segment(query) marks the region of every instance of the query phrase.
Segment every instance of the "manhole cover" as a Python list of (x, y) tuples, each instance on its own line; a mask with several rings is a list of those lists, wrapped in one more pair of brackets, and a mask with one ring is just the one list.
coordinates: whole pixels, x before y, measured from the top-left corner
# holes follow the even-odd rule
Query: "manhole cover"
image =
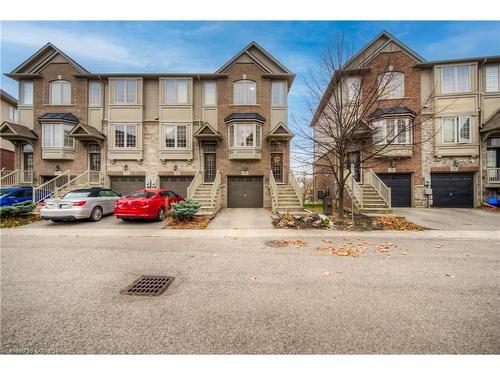
[(121, 291), (122, 294), (132, 295), (147, 296), (158, 296), (162, 294), (169, 286), (175, 278), (168, 276), (141, 276), (136, 280), (128, 287)]

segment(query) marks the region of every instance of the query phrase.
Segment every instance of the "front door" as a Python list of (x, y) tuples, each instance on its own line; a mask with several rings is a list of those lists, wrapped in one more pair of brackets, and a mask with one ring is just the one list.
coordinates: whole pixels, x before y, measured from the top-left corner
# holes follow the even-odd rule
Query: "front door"
[(89, 170), (94, 171), (100, 171), (101, 169), (101, 149), (99, 145), (97, 144), (89, 144), (88, 147), (88, 155), (89, 161), (88, 159)]
[(215, 180), (216, 172), (216, 143), (203, 143), (204, 169), (204, 183), (210, 183)]
[(272, 153), (271, 156), (271, 168), (274, 178), (276, 182), (283, 182), (283, 154), (281, 153)]

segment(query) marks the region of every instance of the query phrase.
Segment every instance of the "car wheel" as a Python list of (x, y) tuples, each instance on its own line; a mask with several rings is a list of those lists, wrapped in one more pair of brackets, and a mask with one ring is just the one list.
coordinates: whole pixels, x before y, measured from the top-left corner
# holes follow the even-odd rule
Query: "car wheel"
[(103, 212), (101, 207), (96, 207), (92, 210), (90, 218), (92, 220), (90, 221), (96, 222), (102, 219), (103, 213)]
[(163, 221), (165, 218), (165, 212), (164, 208), (160, 208), (160, 210), (158, 212), (156, 219), (156, 221)]

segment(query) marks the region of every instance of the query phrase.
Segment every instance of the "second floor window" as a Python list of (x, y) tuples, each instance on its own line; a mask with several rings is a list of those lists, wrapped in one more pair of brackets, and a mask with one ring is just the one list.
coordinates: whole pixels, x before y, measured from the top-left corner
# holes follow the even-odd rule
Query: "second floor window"
[(287, 105), (287, 98), (286, 81), (273, 81), (272, 84), (272, 106), (282, 107)]
[(229, 147), (261, 147), (261, 126), (257, 124), (234, 124), (229, 126)]
[(43, 124), (42, 127), (43, 140), (42, 141), (43, 147), (61, 147), (74, 148), (74, 138), (67, 135), (73, 127), (72, 125), (56, 124)]
[(188, 134), (189, 124), (163, 124), (164, 142), (164, 148), (188, 148)]
[(166, 79), (164, 82), (164, 104), (188, 104), (188, 79)]
[(373, 144), (411, 144), (411, 119), (407, 118), (398, 118), (396, 119), (384, 119), (374, 122), (375, 132), (373, 136)]
[(249, 105), (256, 104), (256, 82), (247, 80), (241, 80), (234, 83), (234, 104)]
[(54, 81), (50, 83), (50, 104), (61, 105), (67, 105), (71, 104), (71, 83), (67, 81), (60, 80), (58, 81)]
[(10, 104), (8, 108), (9, 110), (9, 119), (14, 122), (17, 122), (18, 120), (18, 111), (16, 107), (11, 105)]
[(114, 104), (133, 104), (137, 103), (137, 80), (133, 79), (118, 79), (114, 81)]
[(348, 77), (346, 80), (346, 90), (347, 100), (349, 103), (355, 101), (359, 101), (360, 99), (360, 93), (361, 79), (358, 77)]
[(138, 124), (114, 124), (114, 148), (137, 148), (137, 138)]
[(493, 65), (491, 66), (486, 66), (485, 71), (485, 91), (488, 92), (495, 92), (500, 91), (499, 82), (500, 65)]
[(101, 104), (101, 83), (97, 81), (91, 81), (89, 84), (89, 105), (94, 106), (100, 106)]
[(468, 116), (460, 116), (458, 117), (448, 117), (442, 119), (442, 141), (444, 144), (461, 143), (472, 143), (471, 124), (471, 118)]
[(206, 81), (204, 82), (203, 83), (203, 105), (206, 106), (215, 106), (217, 103), (217, 89), (216, 82), (214, 81)]
[(441, 70), (441, 89), (442, 93), (469, 92), (470, 90), (470, 66), (466, 65), (465, 66), (461, 66), (443, 67)]
[(404, 98), (404, 74), (400, 72), (387, 72), (380, 75), (379, 79), (380, 99), (395, 99)]
[(20, 105), (33, 105), (33, 82), (29, 81), (20, 81), (19, 88), (19, 97), (20, 101), (19, 102)]

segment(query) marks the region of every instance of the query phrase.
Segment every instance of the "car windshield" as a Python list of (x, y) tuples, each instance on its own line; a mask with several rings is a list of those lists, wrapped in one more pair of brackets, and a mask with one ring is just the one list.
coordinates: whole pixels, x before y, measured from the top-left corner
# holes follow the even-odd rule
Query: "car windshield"
[(10, 190), (8, 189), (0, 189), (0, 196), (2, 196), (10, 192)]
[(64, 194), (63, 199), (77, 199), (89, 197), (91, 193), (90, 191), (74, 191), (72, 192), (68, 192), (65, 196)]
[(151, 192), (140, 191), (136, 191), (136, 192), (130, 194), (125, 197), (128, 198), (150, 198), (154, 196), (155, 194)]

